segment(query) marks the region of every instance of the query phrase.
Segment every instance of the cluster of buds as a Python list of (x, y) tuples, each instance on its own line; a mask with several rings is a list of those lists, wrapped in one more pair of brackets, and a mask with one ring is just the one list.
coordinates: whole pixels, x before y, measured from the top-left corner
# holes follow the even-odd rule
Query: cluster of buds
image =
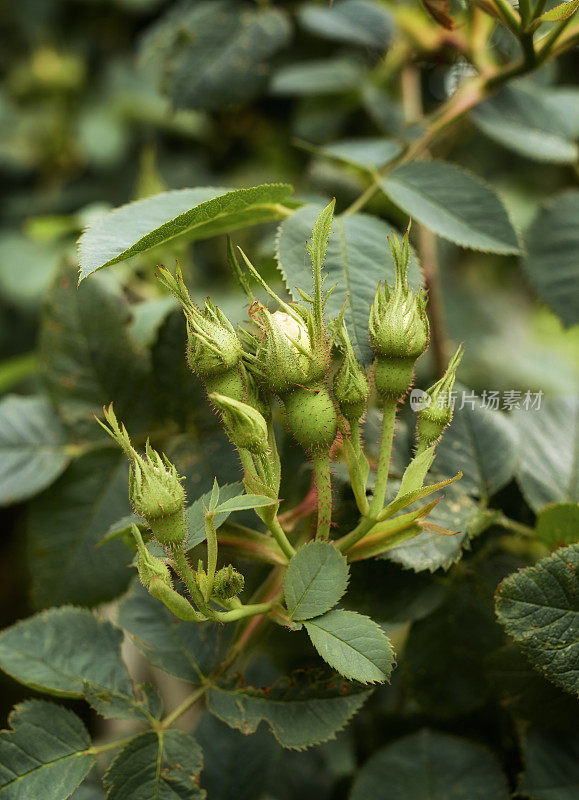
[(409, 285), (407, 277), (410, 251), (407, 230), (401, 246), (396, 237), (388, 238), (395, 266), (395, 286), (391, 292), (387, 285), (379, 285), (370, 311), (369, 330), (370, 341), (376, 356), (374, 368), (374, 380), (377, 392), (383, 400), (398, 400), (404, 397), (412, 385), (415, 362), (427, 349), (429, 341), (429, 325), (426, 310), (426, 297), (421, 289), (415, 295)]

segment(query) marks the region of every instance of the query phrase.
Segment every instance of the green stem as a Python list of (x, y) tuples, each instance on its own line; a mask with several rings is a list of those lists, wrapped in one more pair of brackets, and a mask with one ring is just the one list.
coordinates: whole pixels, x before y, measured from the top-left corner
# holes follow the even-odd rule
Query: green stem
[(330, 462), (330, 451), (328, 447), (314, 452), (313, 457), (314, 468), (318, 498), (318, 514), (316, 539), (321, 540), (325, 540), (329, 539), (330, 533), (332, 510), (332, 496)]
[(375, 517), (381, 512), (384, 506), (393, 441), (397, 406), (397, 401), (395, 400), (385, 400), (383, 406), (382, 437), (381, 435), (380, 451), (373, 497), (370, 506), (370, 516)]
[(128, 737), (105, 744), (101, 745), (93, 745), (84, 752), (94, 755), (98, 755), (105, 752), (109, 751), (113, 749), (119, 748), (127, 744), (134, 739), (134, 735)]
[[(366, 494), (366, 481), (369, 470), (367, 461), (361, 445), (360, 430), (360, 425), (359, 420), (350, 420), (350, 433), (349, 437), (344, 431), (344, 439), (343, 439), (351, 485), (358, 509), (362, 515), (367, 515), (369, 511), (369, 506)], [(364, 472), (361, 465), (365, 466)]]
[(291, 559), (295, 553), (295, 549), (294, 548), (288, 539), (277, 517), (277, 512), (266, 514), (263, 518), (269, 530), (281, 549), (288, 559)]
[(205, 694), (210, 687), (210, 683), (204, 683), (193, 691), (193, 692), (168, 715), (159, 723), (160, 729), (165, 730), (173, 725), (176, 720), (181, 716)]
[(186, 586), (193, 600), (199, 609), (205, 614), (209, 611), (209, 615), (213, 617), (213, 612), (207, 608), (204, 598), (195, 579), (195, 573), (190, 565), (184, 552), (180, 549), (173, 550), (173, 557), (176, 569)]
[(526, 26), (531, 20), (532, 15), (531, 0), (519, 0), (519, 11), (523, 25)]
[(275, 603), (274, 601), (264, 603), (243, 605), (239, 608), (223, 612), (215, 612), (216, 619), (221, 622), (231, 622), (258, 615), (265, 614), (271, 610)]
[(237, 556), (271, 564), (287, 566), (288, 558), (283, 553), (275, 540), (268, 536), (236, 523), (226, 522), (220, 526), (218, 533), (219, 546), (234, 552)]
[(560, 22), (544, 37), (539, 41), (539, 45), (537, 53), (537, 60), (540, 65), (546, 60), (557, 40), (574, 17), (573, 15)]
[(217, 564), (218, 546), (217, 534), (215, 528), (214, 519), (212, 514), (205, 514), (206, 543), (207, 549), (207, 587), (205, 600), (208, 601), (211, 596)]
[(350, 548), (366, 535), (377, 523), (377, 520), (365, 516), (351, 532), (335, 542), (336, 547), (343, 553), (347, 552)]
[(495, 5), (498, 9), (505, 24), (514, 34), (518, 36), (521, 25), (521, 19), (507, 0), (494, 0)]
[(533, 11), (533, 19), (535, 19), (542, 15), (543, 12), (545, 8), (547, 0), (538, 0), (538, 1)]
[(513, 520), (506, 516), (502, 516), (496, 521), (499, 525), (507, 530), (510, 530), (523, 536), (532, 538), (536, 538), (535, 530), (531, 527), (515, 520)]

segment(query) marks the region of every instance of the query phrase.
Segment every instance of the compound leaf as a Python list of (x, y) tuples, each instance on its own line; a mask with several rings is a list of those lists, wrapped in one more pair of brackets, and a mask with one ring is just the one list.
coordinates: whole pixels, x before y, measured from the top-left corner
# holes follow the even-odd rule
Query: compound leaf
[(315, 682), (300, 675), (278, 682), (264, 691), (245, 686), (227, 688), (212, 686), (208, 693), (208, 708), (210, 712), (231, 726), (247, 734), (255, 732), (261, 721), (265, 721), (275, 737), (283, 747), (300, 750), (333, 739), (369, 697), (370, 692), (341, 685)]
[(574, 693), (579, 693), (579, 583), (577, 572), (579, 565), (579, 545), (571, 545), (558, 550), (535, 565), (507, 577), (498, 587), (496, 598), (496, 611), (498, 619), (523, 650), (532, 663), (548, 678), (566, 691)]
[(394, 652), (387, 636), (377, 623), (366, 617), (353, 611), (335, 610), (304, 623), (313, 645), (324, 660), (344, 677), (364, 683), (384, 682), (390, 677), (394, 663)]
[(132, 685), (120, 653), (123, 636), (120, 630), (107, 621), (100, 620), (89, 610), (70, 607), (64, 607), (39, 613), (4, 630), (0, 636), (0, 667), (17, 680), (39, 691), (65, 696), (84, 696), (83, 682), (87, 682), (94, 690), (102, 690), (132, 696)]
[(479, 178), (453, 165), (442, 162), (431, 161), (406, 164), (396, 168), (380, 183), (383, 189), (393, 202), (414, 219), (437, 234), (465, 247), (495, 253), (520, 253), (518, 237), (502, 202), (496, 193)]
[(206, 238), (247, 226), (278, 219), (285, 214), (279, 205), (291, 195), (292, 187), (287, 184), (270, 184), (246, 189), (232, 190), (210, 187), (169, 191), (122, 206), (101, 217), (86, 229), (79, 242), (80, 281), (100, 269), (127, 259), (161, 244), (183, 237), (190, 241)]
[(130, 591), (123, 599), (119, 607), (118, 618), (119, 625), (130, 634), (135, 644), (147, 660), (164, 670), (178, 677), (193, 683), (199, 683), (225, 656), (226, 638), (231, 631), (228, 629), (177, 620), (163, 604), (151, 596), (139, 583), (135, 582)]
[(525, 271), (532, 285), (538, 294), (562, 320), (565, 326), (571, 326), (579, 322), (579, 270), (577, 256), (579, 245), (579, 233), (576, 221), (579, 217), (579, 190), (575, 189), (558, 194), (543, 206), (527, 231), (526, 240), (527, 255), (523, 262)]
[(485, 748), (478, 744), (441, 733), (425, 729), (395, 741), (377, 752), (366, 762), (357, 776), (350, 796), (351, 800), (407, 800), (475, 800), (508, 800), (509, 794), (505, 777), (496, 758)]
[(6, 505), (28, 499), (47, 487), (64, 471), (70, 460), (70, 456), (66, 444), (66, 433), (48, 399), (42, 396), (30, 397), (11, 396), (3, 397), (0, 403), (0, 505)]
[(190, 800), (202, 800), (206, 794), (197, 786), (197, 778), (202, 768), (202, 756), (201, 749), (196, 741), (191, 735), (179, 730), (171, 729), (160, 733), (148, 732), (134, 738), (115, 758), (104, 777), (103, 782), (108, 790), (107, 800)]
[(38, 798), (45, 800), (66, 800), (95, 765), (95, 757), (89, 752), (90, 738), (81, 720), (70, 710), (44, 701), (30, 700), (16, 707), (8, 719), (13, 730), (0, 732), (0, 799), (7, 800)]
[(298, 620), (305, 620), (321, 615), (333, 608), (345, 592), (348, 581), (349, 570), (346, 558), (329, 542), (313, 541), (299, 548), (291, 560), (285, 576), (284, 589), (286, 605), (291, 616)]

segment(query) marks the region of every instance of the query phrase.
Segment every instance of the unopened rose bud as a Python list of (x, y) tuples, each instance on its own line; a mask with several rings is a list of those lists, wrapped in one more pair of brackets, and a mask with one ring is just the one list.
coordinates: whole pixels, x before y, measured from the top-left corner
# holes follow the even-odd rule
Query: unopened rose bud
[(338, 422), (336, 410), (327, 389), (323, 386), (297, 387), (291, 392), (284, 396), (284, 402), (286, 410), (286, 423), (298, 443), (309, 452), (330, 448), (337, 434)]
[(179, 544), (187, 537), (188, 532), (184, 514), (186, 495), (175, 467), (165, 456), (162, 457), (146, 442), (145, 458), (134, 449), (124, 425), (119, 425), (111, 405), (103, 411), (109, 426), (97, 420), (105, 430), (121, 446), (131, 463), (129, 478), (129, 496), (135, 512), (149, 523), (155, 537), (161, 544), (169, 546)]
[(387, 358), (407, 358), (415, 360), (426, 350), (429, 340), (429, 325), (426, 313), (424, 292), (420, 291), (415, 295), (409, 286), (407, 276), (409, 257), (408, 231), (401, 246), (395, 236), (389, 242), (395, 266), (396, 274), (394, 290), (390, 291), (386, 284), (379, 286), (371, 309), (369, 324), (370, 341), (377, 355)]
[(437, 441), (441, 436), (447, 425), (451, 422), (453, 413), (452, 405), (450, 398), (456, 377), (456, 372), (463, 355), (463, 348), (461, 344), (450, 361), (447, 369), (443, 377), (427, 390), (426, 394), (430, 397), (430, 403), (424, 405), (418, 413), (416, 430), (418, 439), (419, 450), (422, 451)]
[(203, 312), (193, 303), (186, 287), (179, 267), (174, 277), (167, 269), (160, 268), (158, 278), (180, 302), (186, 317), (188, 333), (188, 360), (191, 370), (203, 378), (229, 370), (241, 361), (242, 355), (242, 346), (235, 330), (225, 315), (207, 299)]
[(244, 587), (244, 578), (231, 564), (222, 568), (215, 574), (212, 593), (215, 598), (221, 600), (228, 600), (233, 598), (240, 594)]
[(151, 554), (144, 543), (139, 529), (136, 525), (132, 524), (131, 531), (135, 539), (137, 547), (137, 567), (140, 579), (145, 588), (148, 588), (153, 578), (160, 580), (168, 586), (172, 587), (172, 582), (170, 570), (164, 562), (160, 559)]
[(258, 410), (247, 404), (217, 393), (213, 393), (208, 396), (212, 402), (221, 412), (228, 434), (236, 447), (258, 454), (268, 452), (268, 432), (266, 420)]
[(278, 394), (284, 394), (296, 386), (308, 383), (311, 378), (312, 354), (309, 333), (305, 323), (285, 312), (277, 311), (272, 314), (262, 306), (252, 312), (252, 318), (259, 328), (262, 336), (256, 356), (256, 363), (263, 382), (270, 390)]
[(357, 361), (345, 325), (341, 332), (341, 339), (344, 350), (344, 358), (334, 378), (334, 395), (343, 414), (349, 420), (358, 420), (364, 412), (369, 391), (367, 378)]

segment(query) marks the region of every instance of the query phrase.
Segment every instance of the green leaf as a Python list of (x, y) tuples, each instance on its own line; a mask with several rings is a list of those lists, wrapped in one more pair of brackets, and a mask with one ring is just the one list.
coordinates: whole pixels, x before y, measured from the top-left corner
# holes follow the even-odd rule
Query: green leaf
[(259, 508), (270, 506), (276, 502), (270, 497), (260, 495), (248, 494), (243, 494), (220, 503), (215, 510), (218, 513), (229, 514), (235, 511)]
[(99, 715), (106, 719), (143, 720), (151, 724), (152, 719), (159, 720), (163, 707), (162, 700), (154, 686), (147, 684), (141, 684), (138, 688), (140, 696), (122, 694), (104, 689), (100, 689), (86, 681), (83, 684), (84, 697)]
[(381, 182), (381, 186), (390, 199), (411, 217), (437, 234), (458, 244), (472, 249), (498, 253), (520, 253), (518, 238), (503, 203), (495, 192), (478, 177), (455, 166), (444, 162), (430, 161), (406, 164), (395, 169)]
[(347, 587), (349, 570), (346, 558), (329, 542), (312, 541), (299, 548), (291, 560), (285, 575), (284, 587), (285, 601), (291, 617), (297, 620), (305, 620), (323, 614), (331, 609), (341, 598)]
[(402, 738), (381, 749), (366, 762), (357, 776), (349, 800), (408, 800), (486, 800), (508, 800), (509, 794), (506, 779), (496, 758), (486, 748), (467, 740), (424, 729), (416, 733)]
[(380, 50), (385, 49), (391, 37), (393, 28), (392, 20), (386, 9), (377, 3), (369, 0), (338, 0), (327, 7), (308, 3), (298, 9), (298, 18), (302, 26), (318, 36), (335, 41), (349, 43)]
[(525, 752), (525, 769), (519, 779), (518, 793), (534, 800), (575, 800), (579, 790), (579, 735), (561, 737), (559, 733), (548, 732), (533, 728), (527, 730)]
[(225, 656), (228, 638), (231, 633), (230, 628), (222, 628), (177, 620), (163, 604), (151, 596), (139, 583), (135, 582), (129, 592), (121, 601), (118, 612), (118, 624), (129, 633), (137, 647), (148, 661), (173, 675), (193, 683), (199, 683)]
[[(390, 250), (387, 244), (387, 236), (393, 233), (392, 227), (375, 217), (365, 214), (334, 216), (333, 231), (330, 237), (324, 268), (327, 287), (338, 284), (329, 299), (326, 308), (327, 314), (333, 318), (338, 316), (349, 295), (345, 319), (352, 340), (358, 355), (365, 363), (369, 363), (373, 356), (368, 340), (368, 328), (369, 308), (374, 298), (379, 281), (386, 280), (392, 287), (395, 276), (395, 269)], [(277, 248), (278, 265), (286, 284), (294, 299), (300, 299), (295, 286), (312, 293), (312, 272), (304, 257), (304, 242), (309, 239), (316, 219), (323, 206), (309, 204), (301, 208), (281, 224), (278, 235)], [(421, 286), (420, 269), (412, 252), (409, 270), (409, 282), (415, 289)]]
[(293, 188), (287, 184), (270, 184), (246, 189), (233, 190), (211, 187), (170, 191), (122, 206), (101, 217), (86, 229), (79, 242), (80, 281), (98, 270), (182, 237), (190, 241), (207, 238), (243, 227), (278, 219), (287, 214), (281, 205), (291, 194)]
[(119, 540), (97, 547), (112, 523), (128, 514), (131, 510), (128, 498), (128, 466), (124, 455), (111, 450), (88, 453), (75, 461), (51, 488), (32, 500), (28, 510), (27, 525), (29, 545), (29, 561), (32, 578), (32, 596), (36, 607), (69, 603), (92, 605), (115, 598), (125, 589), (131, 576), (126, 568), (132, 557), (131, 551)]
[(536, 526), (537, 537), (552, 550), (562, 546), (579, 542), (579, 503), (560, 503), (545, 506), (538, 515)]
[(370, 691), (364, 691), (346, 686), (337, 686), (335, 681), (320, 683), (299, 674), (278, 682), (264, 691), (246, 686), (226, 688), (214, 686), (208, 690), (208, 710), (229, 725), (247, 734), (254, 733), (262, 720), (266, 722), (275, 737), (283, 747), (300, 750), (335, 738), (336, 733), (342, 729), (370, 695)]
[(360, 167), (368, 171), (373, 171), (388, 163), (398, 156), (402, 150), (401, 144), (391, 139), (381, 138), (359, 137), (336, 142), (321, 147), (317, 150), (321, 155), (356, 166)]
[(273, 774), (277, 777), (278, 773), (276, 768), (279, 749), (274, 739), (263, 729), (250, 736), (245, 736), (237, 730), (220, 721), (217, 717), (206, 712), (195, 732), (203, 751), (204, 761), (201, 782), (210, 800), (255, 800), (263, 797), (269, 777)]
[(70, 710), (45, 701), (31, 700), (16, 707), (8, 719), (13, 730), (0, 732), (0, 800), (31, 800), (38, 797), (44, 800), (66, 800), (95, 765), (95, 756), (89, 752), (90, 738), (81, 720)]
[(394, 653), (388, 637), (380, 627), (369, 618), (352, 611), (334, 610), (304, 623), (313, 645), (324, 660), (344, 677), (364, 683), (384, 682), (389, 679), (394, 663)]
[(424, 712), (445, 717), (449, 715), (469, 713), (486, 702), (488, 695), (484, 666), (484, 659), (488, 652), (494, 650), (502, 644), (504, 637), (494, 618), (491, 605), (481, 600), (472, 591), (462, 587), (451, 592), (444, 603), (429, 616), (414, 623), (406, 640), (405, 657), (401, 666), (403, 683), (408, 693)]
[(61, 248), (53, 243), (40, 242), (32, 238), (11, 230), (0, 231), (0, 289), (3, 298), (23, 309), (35, 309), (39, 306), (55, 275), (62, 252)]
[(114, 760), (103, 778), (103, 782), (108, 791), (106, 800), (188, 800), (202, 800), (206, 794), (197, 786), (197, 777), (202, 767), (202, 752), (197, 742), (191, 735), (179, 730), (172, 729), (158, 733), (148, 732), (136, 737), (124, 748)]
[(434, 459), (435, 455), (435, 444), (425, 450), (420, 454), (414, 457), (404, 472), (399, 490), (396, 496), (397, 498), (421, 488)]
[(518, 457), (517, 478), (525, 498), (533, 510), (538, 512), (548, 503), (579, 501), (579, 484), (577, 480), (579, 465), (579, 398), (571, 396), (545, 398), (539, 411), (519, 410), (514, 415), (514, 422), (519, 432), (520, 444)]
[(523, 262), (526, 275), (541, 299), (547, 303), (553, 311), (558, 314), (566, 327), (579, 323), (579, 269), (577, 255), (579, 248), (579, 232), (576, 222), (579, 215), (579, 190), (573, 189), (557, 195), (543, 206), (527, 231), (526, 240), (527, 255)]
[(47, 487), (64, 471), (70, 460), (66, 444), (66, 432), (47, 398), (42, 396), (32, 397), (23, 397), (12, 395), (3, 398), (0, 402), (0, 505), (6, 505), (28, 499)]
[(169, 96), (177, 108), (216, 109), (232, 105), (237, 107), (249, 101), (266, 88), (270, 69), (268, 62), (271, 56), (288, 44), (293, 29), (287, 13), (281, 9), (256, 7), (249, 3), (224, 0), (208, 0), (171, 9), (146, 36), (143, 54), (161, 62), (163, 75), (162, 88)]
[(536, 564), (506, 578), (498, 588), (496, 598), (496, 611), (498, 619), (523, 650), (532, 663), (549, 679), (568, 692), (579, 693), (579, 582), (577, 576), (579, 565), (579, 545), (571, 545), (558, 550)]
[[(463, 545), (467, 539), (468, 522), (478, 510), (476, 504), (461, 488), (462, 479), (458, 483), (448, 485), (441, 493), (442, 499), (429, 514), (426, 522), (430, 522), (457, 533), (451, 536), (425, 531), (408, 541), (395, 546), (385, 552), (383, 557), (415, 572), (428, 571), (433, 572), (440, 568), (447, 569), (461, 557)], [(432, 501), (432, 496), (428, 499)]]
[(114, 400), (116, 412), (122, 420), (129, 414), (133, 419), (145, 401), (147, 363), (144, 352), (137, 348), (129, 333), (130, 309), (118, 286), (112, 283), (109, 276), (101, 276), (77, 289), (74, 269), (65, 269), (55, 282), (44, 306), (41, 320), (40, 349), (48, 391), (64, 421), (77, 426), (76, 431), (87, 438), (100, 438), (104, 436), (95, 423), (92, 415), (102, 413), (102, 407)]
[(120, 653), (123, 636), (121, 631), (109, 622), (98, 620), (93, 613), (85, 609), (66, 607), (43, 612), (22, 621), (4, 630), (0, 636), (0, 667), (17, 680), (36, 690), (64, 696), (84, 696), (83, 681), (87, 682), (95, 691), (104, 690), (133, 697), (132, 685)]
[(568, 0), (543, 13), (539, 19), (544, 22), (552, 22), (561, 21), (569, 18), (576, 12), (579, 7), (579, 0)]
[[(204, 541), (206, 537), (205, 522), (203, 504), (208, 507), (211, 496), (211, 490), (199, 498), (186, 509), (186, 518), (189, 530), (189, 535), (183, 547), (187, 550), (191, 549)], [(233, 502), (237, 498), (248, 497), (243, 495), (244, 489), (243, 484), (239, 482), (220, 486), (220, 498), (224, 505), (229, 502)], [(227, 508), (219, 510), (214, 519), (214, 524), (216, 529), (220, 527), (228, 518), (232, 512), (239, 509), (231, 509)], [(271, 502), (271, 498), (267, 498), (269, 505)]]
[(497, 142), (518, 153), (541, 162), (572, 163), (577, 160), (579, 153), (577, 145), (573, 140), (573, 132), (569, 129), (563, 109), (559, 110), (550, 100), (550, 89), (543, 89), (527, 80), (516, 84), (502, 87), (496, 95), (480, 104), (470, 112), (470, 117), (481, 131)]
[(510, 644), (493, 652), (485, 659), (488, 679), (503, 708), (512, 716), (553, 730), (573, 732), (579, 729), (579, 709), (576, 704), (569, 702), (569, 695), (542, 676), (514, 644)]
[(460, 490), (482, 498), (487, 499), (507, 484), (514, 476), (517, 460), (517, 436), (509, 418), (502, 413), (484, 406), (479, 398), (465, 390), (464, 397), (473, 398), (465, 401), (464, 408), (460, 408), (462, 386), (456, 404), (452, 422), (437, 447), (434, 471), (441, 475), (454, 475), (459, 469), (464, 474), (460, 482)]
[(290, 64), (277, 70), (269, 87), (272, 94), (284, 96), (289, 95), (306, 96), (342, 94), (357, 89), (364, 79), (366, 70), (361, 63), (345, 56)]

